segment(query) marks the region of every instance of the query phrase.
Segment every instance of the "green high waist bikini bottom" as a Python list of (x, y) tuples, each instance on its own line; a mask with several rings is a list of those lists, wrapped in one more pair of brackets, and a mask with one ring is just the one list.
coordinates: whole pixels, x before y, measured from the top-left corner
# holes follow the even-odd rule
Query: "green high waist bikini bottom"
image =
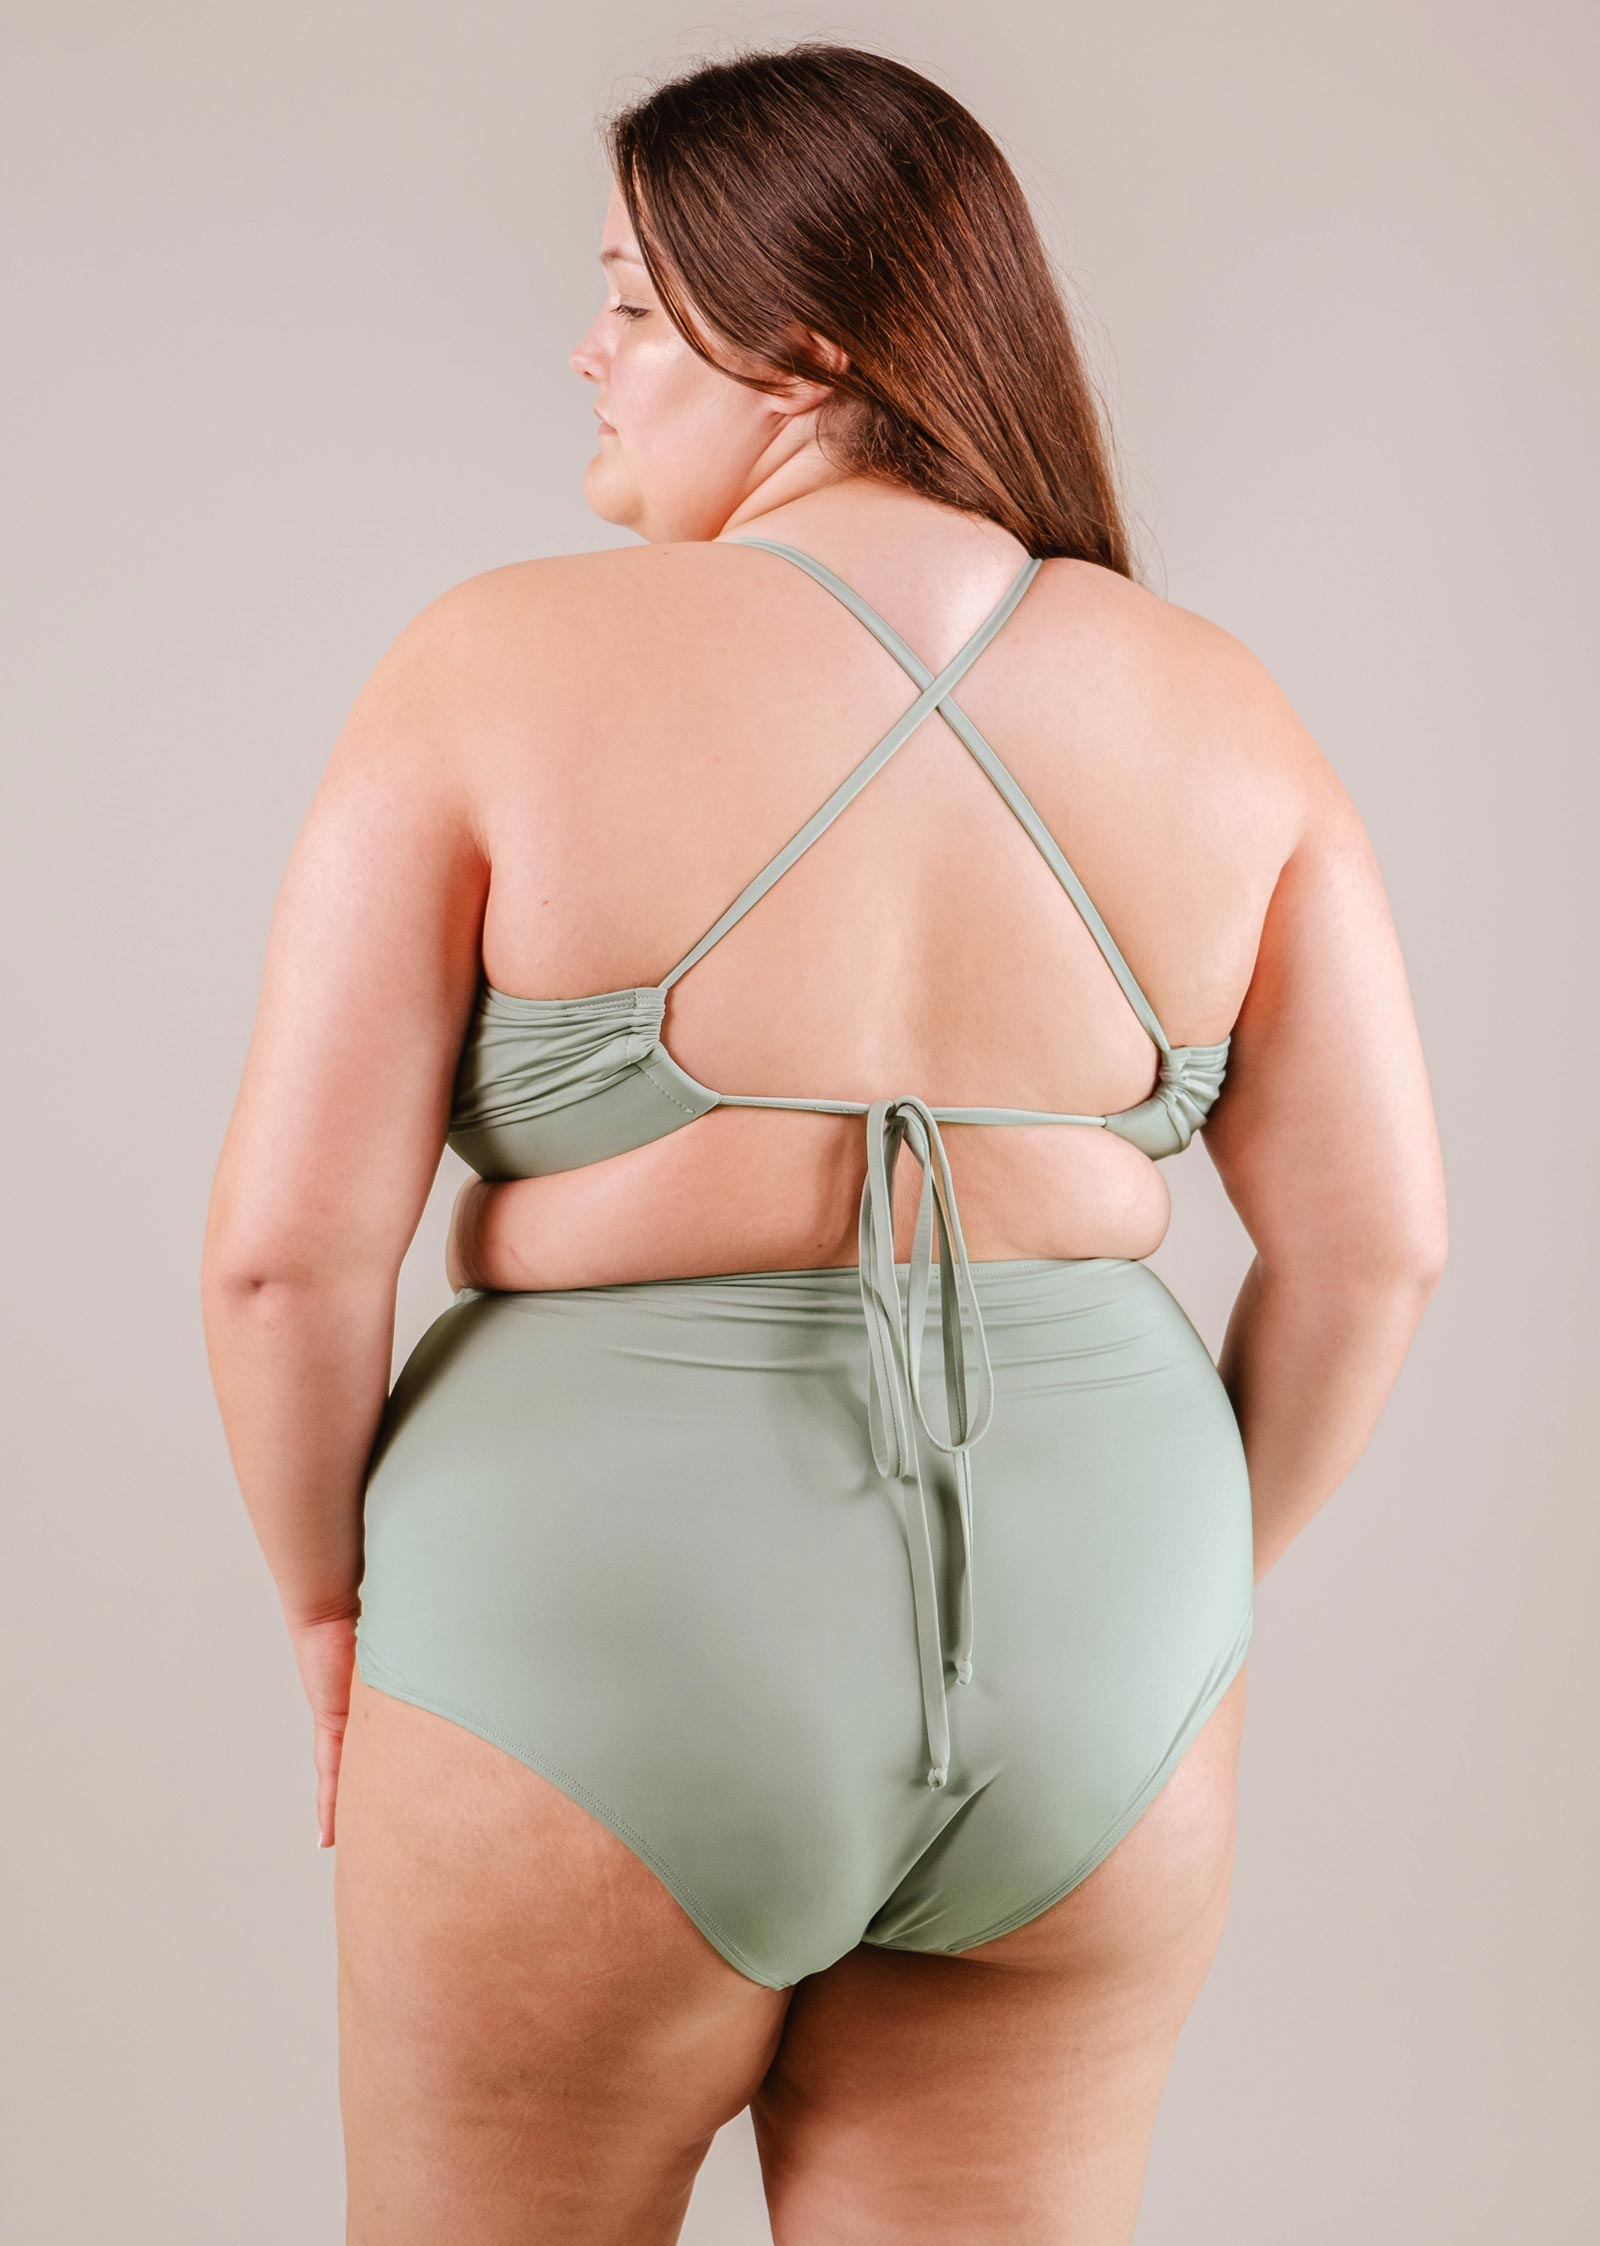
[[(752, 1272), (524, 1293), (462, 1290), (423, 1335), (397, 1379), (369, 1467), (357, 1660), (365, 1684), (448, 1718), (512, 1754), (588, 1809), (652, 1868), (718, 1952), (755, 1983), (784, 1989), (860, 1944), (953, 1954), (1023, 1924), (1085, 1878), (1152, 1800), (1246, 1658), (1254, 1616), (1251, 1502), (1239, 1427), (1207, 1347), (1161, 1279), (1137, 1259), (972, 1261), (981, 1325), (878, 1316), (857, 1266)], [(977, 1352), (990, 1387), (974, 1441), (968, 1365)], [(938, 1428), (922, 1407), (942, 1376), (949, 1413)]]

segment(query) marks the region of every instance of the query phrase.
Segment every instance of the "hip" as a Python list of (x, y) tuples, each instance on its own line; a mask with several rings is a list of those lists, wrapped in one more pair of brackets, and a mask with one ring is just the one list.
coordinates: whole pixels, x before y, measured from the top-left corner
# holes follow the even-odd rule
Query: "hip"
[[(590, 1628), (644, 1642), (716, 1607), (749, 1620), (788, 1598), (869, 1627), (905, 1567), (905, 1478), (885, 1479), (869, 1440), (870, 1372), (856, 1267), (735, 1273), (518, 1294), (463, 1289), (421, 1337), (395, 1382), (368, 1471), (363, 1609), (379, 1633), (478, 1627), (501, 1602), (514, 1603), (520, 1623), (569, 1641)], [(992, 1678), (1009, 1663), (1022, 1684), (1065, 1629), (1081, 1644), (1145, 1641), (1156, 1631), (1202, 1646), (1252, 1604), (1253, 1546), (1248, 1478), (1236, 1417), (1206, 1344), (1164, 1282), (1141, 1260), (1100, 1257), (976, 1262), (971, 1265), (993, 1383), (993, 1413), (970, 1453), (970, 1535), (978, 1553)], [(922, 1437), (918, 1457), (932, 1500), (932, 1561), (943, 1577), (957, 1531), (953, 1461)], [(934, 1422), (946, 1338), (932, 1316), (920, 1344), (920, 1379)]]

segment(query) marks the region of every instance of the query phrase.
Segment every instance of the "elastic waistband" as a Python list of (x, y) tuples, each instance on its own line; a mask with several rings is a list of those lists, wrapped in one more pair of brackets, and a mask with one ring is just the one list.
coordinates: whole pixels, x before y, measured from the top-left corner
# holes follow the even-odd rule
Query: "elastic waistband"
[[(862, 1277), (859, 1263), (823, 1266), (755, 1268), (731, 1272), (681, 1275), (570, 1288), (514, 1290), (458, 1289), (455, 1304), (480, 1302), (530, 1311), (583, 1304), (739, 1319), (762, 1313), (832, 1315), (860, 1322)], [(968, 1259), (967, 1269), (985, 1315), (1003, 1323), (1056, 1309), (1083, 1308), (1155, 1276), (1143, 1259), (1095, 1256), (1079, 1258)], [(912, 1270), (910, 1258), (893, 1265), (897, 1282), (909, 1284)]]
[[(651, 1280), (613, 1283), (616, 1287), (696, 1285), (708, 1281), (735, 1282), (767, 1282), (789, 1278), (803, 1279), (826, 1278), (859, 1285), (860, 1263), (809, 1267), (771, 1267), (724, 1273), (694, 1274)], [(968, 1259), (968, 1266), (974, 1273), (1007, 1274), (1033, 1274), (1057, 1271), (1107, 1269), (1136, 1259), (1099, 1256), (1083, 1258)], [(910, 1271), (911, 1258), (895, 1260), (896, 1272)]]
[[(846, 1293), (859, 1291), (861, 1266), (857, 1263), (822, 1266), (759, 1267), (727, 1272), (695, 1273), (552, 1289), (500, 1290), (463, 1287), (456, 1291), (456, 1301), (503, 1294), (634, 1294), (646, 1291), (727, 1286), (780, 1285), (785, 1282), (836, 1282)], [(1080, 1273), (1087, 1275), (1140, 1265), (1144, 1259), (1103, 1256), (1072, 1258), (967, 1259), (969, 1269), (976, 1275), (993, 1277)], [(910, 1258), (895, 1260), (894, 1269), (899, 1274), (910, 1273)]]

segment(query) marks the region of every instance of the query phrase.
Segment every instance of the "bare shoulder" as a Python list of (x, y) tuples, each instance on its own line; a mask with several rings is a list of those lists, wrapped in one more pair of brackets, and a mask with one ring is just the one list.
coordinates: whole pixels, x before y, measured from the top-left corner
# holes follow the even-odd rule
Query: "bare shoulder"
[(1261, 801), (1272, 803), (1287, 854), (1312, 820), (1351, 807), (1338, 775), (1267, 662), (1229, 628), (1099, 564), (1063, 558), (1048, 564), (1058, 588), (1055, 596), (1070, 627), (1084, 636), (1123, 709), (1135, 707), (1192, 756), (1222, 759), (1234, 779), (1258, 790)]
[(404, 731), (438, 745), (470, 743), (528, 704), (531, 682), (547, 687), (563, 677), (572, 657), (604, 655), (604, 636), (619, 607), (614, 590), (634, 556), (601, 552), (522, 560), (492, 567), (450, 585), (413, 612), (382, 651), (359, 693), (348, 729), (364, 733)]
[(447, 663), (465, 654), (479, 654), (506, 632), (556, 626), (577, 608), (591, 608), (607, 589), (626, 579), (632, 552), (599, 552), (532, 558), (494, 566), (465, 578), (437, 594), (413, 615), (393, 645), (420, 660), (431, 659)]
[(547, 688), (558, 688), (567, 674), (592, 676), (596, 659), (604, 660), (609, 646), (633, 646), (641, 629), (649, 629), (651, 616), (670, 614), (672, 605), (659, 599), (671, 580), (684, 581), (694, 565), (686, 548), (640, 546), (537, 557), (492, 567), (446, 588), (411, 618), (389, 652), (389, 658), (417, 674), (446, 682), (458, 706), (480, 712), (483, 703), (511, 689), (518, 700), (532, 670)]

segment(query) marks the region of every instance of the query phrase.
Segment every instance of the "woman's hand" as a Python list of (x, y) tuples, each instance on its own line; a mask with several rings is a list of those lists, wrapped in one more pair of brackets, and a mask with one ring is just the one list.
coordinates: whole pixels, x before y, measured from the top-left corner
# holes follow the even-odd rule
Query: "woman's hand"
[(342, 1748), (348, 1721), (352, 1672), (354, 1667), (356, 1611), (312, 1622), (290, 1625), (291, 1642), (312, 1714), (314, 1730), (313, 1749), (317, 1780), (318, 1847), (333, 1845), (335, 1838), (335, 1805)]

